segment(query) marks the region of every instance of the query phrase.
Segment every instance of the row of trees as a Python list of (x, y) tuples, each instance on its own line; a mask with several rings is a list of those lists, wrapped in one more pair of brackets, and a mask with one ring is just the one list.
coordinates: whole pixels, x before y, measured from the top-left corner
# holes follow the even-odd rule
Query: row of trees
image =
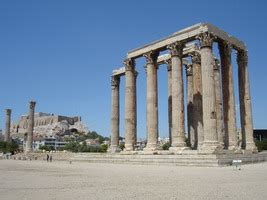
[[(64, 150), (74, 152), (98, 152), (102, 153), (107, 152), (108, 146), (109, 145), (103, 144), (95, 146), (91, 145), (87, 145), (86, 142), (84, 142), (81, 144), (78, 142), (72, 141), (65, 145), (66, 146), (58, 150)], [(54, 146), (47, 145), (43, 145), (39, 147), (40, 150), (51, 151), (55, 150), (54, 147)]]

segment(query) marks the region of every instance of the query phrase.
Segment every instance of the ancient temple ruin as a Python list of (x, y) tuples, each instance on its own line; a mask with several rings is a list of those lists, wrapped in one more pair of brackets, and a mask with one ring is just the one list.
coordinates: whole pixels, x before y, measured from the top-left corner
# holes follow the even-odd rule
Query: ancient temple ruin
[[(171, 147), (169, 151), (173, 153), (191, 149), (206, 153), (214, 153), (222, 151), (229, 151), (236, 152), (242, 149), (252, 152), (256, 152), (256, 148), (253, 140), (253, 129), (251, 103), (248, 68), (248, 58), (246, 46), (243, 42), (212, 25), (207, 23), (200, 23), (177, 32), (169, 36), (128, 52), (127, 57), (124, 61), (124, 67), (113, 71), (111, 84), (112, 90), (111, 135), (111, 152), (118, 152), (119, 138), (120, 134), (119, 129), (120, 118), (119, 113), (119, 95), (120, 77), (125, 75), (125, 147), (124, 151), (129, 152), (134, 151), (137, 137), (136, 90), (137, 72), (135, 64), (135, 60), (141, 57), (146, 57), (146, 79), (147, 85), (146, 120), (147, 144), (144, 150), (150, 152), (154, 152), (158, 150), (158, 100), (157, 69), (163, 63), (167, 64), (168, 82), (168, 97), (169, 127), (169, 132)], [(240, 145), (237, 139), (236, 109), (235, 106), (235, 95), (239, 95), (240, 115), (242, 140)], [(238, 84), (239, 94), (234, 94), (234, 82), (232, 61), (231, 57), (234, 50), (237, 55), (236, 59), (238, 67)], [(213, 43), (218, 43), (220, 59), (215, 57), (213, 51)], [(190, 143), (189, 147), (186, 145), (185, 124), (188, 124), (188, 136)], [(185, 119), (185, 107), (184, 96), (187, 95), (187, 119)], [(159, 56), (160, 52), (168, 50), (169, 54)], [(183, 70), (186, 70), (186, 81), (183, 80)], [(187, 91), (184, 91), (184, 84), (187, 83)]]

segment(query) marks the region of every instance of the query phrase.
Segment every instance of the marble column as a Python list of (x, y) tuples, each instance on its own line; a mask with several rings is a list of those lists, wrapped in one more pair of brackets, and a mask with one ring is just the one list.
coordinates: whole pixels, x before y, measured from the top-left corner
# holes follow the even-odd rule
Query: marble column
[(222, 147), (226, 146), (224, 144), (225, 139), (223, 121), (223, 111), (222, 94), (222, 90), (221, 77), (221, 73), (219, 60), (215, 59), (214, 60), (214, 72), (215, 90), (216, 106), (216, 110), (217, 116), (216, 114), (217, 120), (217, 130), (218, 140)]
[(172, 66), (172, 142), (170, 150), (178, 150), (186, 147), (185, 136), (184, 112), (184, 98), (183, 77), (183, 66), (182, 61), (183, 49), (184, 45), (183, 44), (179, 42), (175, 42), (166, 48), (170, 49)]
[(157, 68), (158, 70), (157, 60), (159, 53), (157, 52), (151, 51), (143, 55), (146, 59), (147, 65), (146, 63), (147, 84), (147, 110), (146, 114), (147, 118), (147, 144), (145, 149), (143, 150), (149, 151), (153, 151), (157, 149), (158, 147), (158, 96), (157, 75)]
[(124, 62), (126, 72), (125, 73), (125, 147), (124, 151), (132, 151), (134, 150), (134, 146), (136, 142), (136, 118), (137, 120), (136, 113), (137, 113), (136, 108), (136, 77), (135, 64), (134, 60), (130, 59), (126, 59)]
[(120, 97), (119, 96), (120, 76), (112, 76), (111, 84), (112, 92), (112, 101), (111, 120), (111, 141), (110, 152), (116, 152), (120, 151), (119, 146), (119, 127), (120, 115), (120, 111), (119, 107), (120, 105), (119, 101)]
[(27, 139), (26, 144), (26, 153), (30, 152), (34, 149), (32, 147), (33, 141), (33, 137), (34, 121), (34, 113), (36, 102), (34, 101), (30, 101), (29, 104), (29, 108), (28, 125)]
[(192, 60), (193, 72), (193, 103), (194, 107), (193, 112), (193, 125), (195, 132), (195, 138), (194, 145), (192, 142), (192, 147), (195, 149), (200, 149), (202, 144), (204, 140), (203, 126), (203, 122), (202, 93), (202, 89), (201, 70), (201, 58), (199, 53), (198, 52), (194, 52), (190, 54)]
[(193, 113), (194, 108), (193, 101), (193, 71), (192, 64), (190, 64), (186, 66), (186, 70), (187, 86), (187, 119), (188, 135), (188, 139), (192, 148), (194, 147), (195, 143), (195, 131), (193, 122), (194, 118)]
[(172, 138), (171, 134), (172, 126), (172, 73), (171, 60), (167, 60), (166, 62), (167, 66), (168, 78), (168, 116), (169, 132), (169, 141), (171, 145), (172, 142), (171, 138)]
[(242, 132), (242, 147), (248, 150), (255, 152), (257, 151), (257, 149), (254, 142), (253, 135), (253, 127), (252, 110), (251, 99), (250, 88), (249, 77), (248, 64), (248, 60), (247, 51), (243, 51), (239, 50), (237, 54), (238, 71), (239, 89), (240, 111), (241, 130)]
[(6, 109), (5, 112), (6, 112), (6, 116), (5, 129), (5, 141), (7, 142), (11, 142), (10, 134), (11, 118), (11, 109)]
[(218, 141), (216, 117), (216, 113), (215, 92), (214, 74), (213, 63), (213, 59), (212, 48), (214, 37), (211, 33), (206, 32), (199, 35), (198, 38), (200, 41), (201, 50), (200, 48), (201, 58), (201, 63), (202, 87), (203, 97), (202, 95), (203, 105), (203, 116), (204, 136), (204, 140), (201, 149), (203, 151), (212, 153), (219, 149), (220, 146)]
[(231, 61), (231, 56), (232, 48), (230, 44), (226, 42), (220, 42), (219, 45), (220, 55), (221, 59), (221, 63), (222, 69), (221, 67), (222, 75), (222, 88), (223, 94), (224, 126), (225, 134), (226, 138), (225, 142), (226, 146), (229, 150), (235, 150), (237, 147), (237, 139), (236, 120), (235, 99), (234, 92), (233, 75), (233, 71)]

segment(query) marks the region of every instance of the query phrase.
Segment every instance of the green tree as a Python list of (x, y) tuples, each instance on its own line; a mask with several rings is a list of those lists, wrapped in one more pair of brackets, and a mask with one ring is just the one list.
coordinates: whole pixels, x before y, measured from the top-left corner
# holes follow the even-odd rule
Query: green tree
[(0, 151), (4, 153), (8, 153), (9, 152), (13, 154), (17, 151), (19, 150), (19, 148), (18, 144), (17, 144), (14, 142), (10, 142), (0, 141)]
[(40, 150), (51, 151), (55, 150), (54, 146), (48, 145), (41, 145), (39, 148)]

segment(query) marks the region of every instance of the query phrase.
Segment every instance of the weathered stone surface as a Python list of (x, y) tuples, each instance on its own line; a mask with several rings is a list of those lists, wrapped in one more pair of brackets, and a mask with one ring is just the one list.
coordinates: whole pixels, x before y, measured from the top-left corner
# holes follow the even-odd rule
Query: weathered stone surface
[(130, 151), (134, 150), (134, 146), (136, 142), (136, 80), (137, 74), (135, 70), (135, 65), (134, 61), (130, 59), (126, 59), (124, 62), (125, 67), (126, 71), (125, 78), (125, 147), (124, 151)]
[(146, 59), (147, 65), (146, 64), (147, 84), (147, 110), (146, 114), (147, 118), (147, 145), (145, 149), (147, 151), (153, 151), (157, 149), (158, 131), (158, 99), (157, 72), (157, 61), (158, 53), (156, 52), (148, 52), (150, 53), (144, 55)]
[(5, 140), (6, 142), (10, 142), (11, 140), (10, 135), (11, 119), (11, 111), (12, 113), (11, 109), (6, 109), (5, 112), (6, 110), (6, 115), (5, 130)]
[(234, 92), (233, 73), (231, 58), (231, 54), (232, 48), (230, 44), (225, 42), (220, 42), (219, 45), (221, 59), (222, 73), (222, 83), (223, 93), (224, 119), (225, 141), (226, 147), (231, 150), (237, 149), (237, 138), (236, 121), (235, 100)]

